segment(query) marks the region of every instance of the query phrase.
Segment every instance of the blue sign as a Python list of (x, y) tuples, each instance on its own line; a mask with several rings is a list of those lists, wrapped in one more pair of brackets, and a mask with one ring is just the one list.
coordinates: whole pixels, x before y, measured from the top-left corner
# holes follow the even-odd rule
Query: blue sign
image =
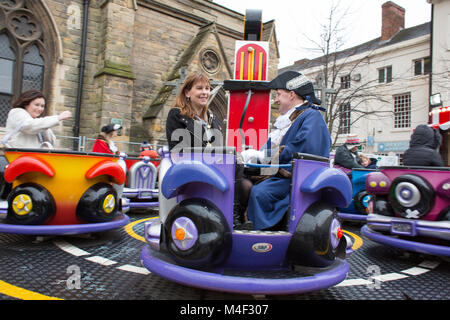
[(374, 136), (368, 136), (367, 139), (367, 145), (370, 146), (374, 146), (375, 142)]
[(407, 150), (409, 147), (409, 141), (395, 141), (393, 142), (382, 142), (378, 143), (377, 151), (380, 152), (392, 152), (396, 151), (401, 152)]

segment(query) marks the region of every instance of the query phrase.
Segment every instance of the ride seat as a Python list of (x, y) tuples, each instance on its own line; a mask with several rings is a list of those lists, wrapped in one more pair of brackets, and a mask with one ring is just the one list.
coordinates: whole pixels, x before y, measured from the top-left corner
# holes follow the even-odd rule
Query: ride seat
[(133, 164), (129, 170), (128, 175), (128, 187), (134, 189), (155, 189), (156, 185), (157, 174), (157, 170), (154, 164), (150, 162), (148, 157), (144, 157), (143, 160)]

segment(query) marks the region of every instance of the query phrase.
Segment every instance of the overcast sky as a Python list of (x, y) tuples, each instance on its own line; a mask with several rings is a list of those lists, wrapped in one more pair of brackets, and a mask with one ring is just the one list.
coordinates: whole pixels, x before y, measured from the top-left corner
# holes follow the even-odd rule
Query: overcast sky
[[(291, 64), (303, 58), (314, 58), (319, 54), (308, 48), (315, 48), (304, 34), (313, 39), (318, 39), (320, 35), (321, 25), (325, 24), (332, 3), (336, 4), (339, 0), (314, 0), (310, 1), (298, 0), (213, 0), (214, 2), (245, 15), (246, 9), (261, 9), (263, 22), (269, 21), (273, 19), (276, 21), (276, 31), (280, 52), (280, 68)], [(387, 0), (340, 0), (339, 12), (347, 11), (347, 18), (344, 24), (345, 28), (342, 34), (345, 38), (343, 49), (357, 45), (381, 36), (381, 6)], [(394, 2), (405, 9), (405, 28), (414, 26), (431, 21), (431, 5), (425, 0), (395, 0)]]

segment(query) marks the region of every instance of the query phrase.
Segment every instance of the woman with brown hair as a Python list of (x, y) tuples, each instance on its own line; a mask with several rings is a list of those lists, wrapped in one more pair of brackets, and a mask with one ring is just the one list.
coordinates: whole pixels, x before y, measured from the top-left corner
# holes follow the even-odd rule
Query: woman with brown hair
[[(212, 111), (208, 109), (208, 105), (210, 93), (210, 82), (208, 78), (201, 73), (195, 72), (187, 76), (177, 98), (174, 106), (170, 111), (167, 118), (166, 127), (166, 133), (169, 146), (169, 150), (176, 150), (180, 151), (184, 148), (199, 147), (206, 147), (211, 145), (218, 146), (223, 146), (222, 135), (222, 123)], [(240, 197), (242, 193), (242, 187), (243, 165), (237, 165), (234, 198), (233, 223), (235, 229), (253, 229), (251, 222), (242, 223), (242, 213), (239, 206), (241, 202)]]
[(46, 98), (39, 90), (30, 90), (21, 94), (17, 101), (14, 102), (8, 116), (6, 123), (6, 134), (2, 140), (2, 144), (11, 148), (36, 148), (53, 147), (56, 140), (55, 136), (50, 128), (59, 125), (60, 122), (71, 117), (72, 113), (69, 111), (63, 111), (58, 115), (42, 117), (46, 104)]
[(195, 147), (205, 147), (211, 145), (222, 145), (222, 141), (216, 139), (222, 139), (222, 124), (220, 120), (212, 111), (208, 110), (208, 105), (210, 94), (210, 81), (203, 73), (195, 72), (187, 76), (181, 88), (173, 107), (169, 112), (166, 123), (166, 134), (169, 147), (169, 150), (186, 148)]

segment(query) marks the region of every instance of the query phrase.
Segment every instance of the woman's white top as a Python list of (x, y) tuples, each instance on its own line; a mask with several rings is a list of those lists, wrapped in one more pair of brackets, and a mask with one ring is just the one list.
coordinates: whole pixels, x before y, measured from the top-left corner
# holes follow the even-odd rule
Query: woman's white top
[(59, 125), (58, 115), (36, 118), (32, 118), (30, 114), (23, 108), (14, 108), (10, 110), (6, 123), (6, 129), (5, 138), (8, 138), (4, 145), (10, 148), (40, 148), (43, 142), (48, 142), (54, 146), (56, 139), (50, 128)]

